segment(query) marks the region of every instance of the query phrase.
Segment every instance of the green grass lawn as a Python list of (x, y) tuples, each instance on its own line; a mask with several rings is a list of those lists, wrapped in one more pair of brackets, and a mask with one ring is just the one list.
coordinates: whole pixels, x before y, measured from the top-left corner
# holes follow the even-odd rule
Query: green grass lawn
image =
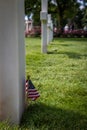
[(34, 102), (29, 100), (27, 109), (26, 109), (19, 127), (18, 126), (10, 127), (8, 124), (4, 123), (0, 123), (0, 130), (53, 130), (87, 130), (87, 39), (85, 38), (63, 38), (55, 39), (52, 43), (48, 45), (48, 53), (46, 54), (41, 54), (41, 42), (40, 38), (26, 38), (25, 40), (26, 52), (26, 76), (29, 74), (31, 77), (31, 79), (34, 84), (40, 93), (40, 98), (39, 98), (35, 101)]

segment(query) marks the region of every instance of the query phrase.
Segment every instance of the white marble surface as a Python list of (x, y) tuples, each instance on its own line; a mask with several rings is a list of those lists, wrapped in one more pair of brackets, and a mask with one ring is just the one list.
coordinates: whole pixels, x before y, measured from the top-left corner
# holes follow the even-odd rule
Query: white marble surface
[(24, 0), (0, 0), (0, 120), (10, 120), (8, 121), (15, 124), (19, 124), (20, 120), (24, 110), (25, 104), (25, 93), (24, 89), (25, 81), (25, 57), (24, 38)]

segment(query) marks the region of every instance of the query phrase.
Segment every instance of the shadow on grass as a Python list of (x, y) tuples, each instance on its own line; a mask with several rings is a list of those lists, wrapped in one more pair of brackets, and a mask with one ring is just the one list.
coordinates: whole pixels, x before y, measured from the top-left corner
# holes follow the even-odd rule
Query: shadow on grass
[(65, 44), (61, 43), (63, 44), (58, 44), (58, 46), (64, 46), (64, 47), (75, 46), (72, 44)]
[(79, 113), (73, 111), (61, 109), (62, 108), (57, 108), (45, 105), (46, 104), (39, 103), (35, 103), (37, 104), (32, 104), (28, 107), (23, 116), (21, 124), (20, 123), (21, 128), (27, 129), (31, 128), (35, 128), (35, 130), (38, 129), (42, 130), (43, 127), (43, 130), (71, 130), (87, 130), (87, 116), (82, 115)]
[(82, 57), (87, 58), (87, 55), (86, 54), (82, 54), (84, 55), (78, 53), (72, 52), (62, 52), (54, 51), (50, 51), (52, 52), (48, 52), (48, 54), (62, 54), (66, 55), (70, 58), (77, 59), (82, 59)]
[(87, 42), (87, 38), (55, 38), (56, 42), (58, 39), (58, 42), (62, 42), (71, 41), (69, 42), (74, 41), (75, 42), (76, 40), (76, 42), (80, 41), (84, 42), (82, 41)]

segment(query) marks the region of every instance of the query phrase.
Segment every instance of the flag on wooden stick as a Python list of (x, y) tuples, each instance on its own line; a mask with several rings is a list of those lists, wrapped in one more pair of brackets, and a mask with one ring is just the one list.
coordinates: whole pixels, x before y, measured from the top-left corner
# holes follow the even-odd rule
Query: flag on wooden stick
[(33, 101), (37, 99), (40, 95), (38, 91), (36, 89), (34, 85), (30, 79), (28, 75), (28, 79), (26, 81), (26, 90), (27, 98), (29, 98)]

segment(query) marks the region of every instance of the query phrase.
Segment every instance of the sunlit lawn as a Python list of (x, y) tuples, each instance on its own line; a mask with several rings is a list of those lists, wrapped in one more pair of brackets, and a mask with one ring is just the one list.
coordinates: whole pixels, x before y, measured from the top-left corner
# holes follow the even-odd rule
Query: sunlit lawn
[(6, 130), (14, 129), (15, 130), (68, 130), (87, 130), (87, 39), (81, 38), (76, 38), (78, 39), (72, 38), (68, 38), (62, 39), (64, 38), (54, 39), (54, 41), (49, 45), (48, 46), (48, 53), (46, 54), (42, 54), (41, 51), (41, 42), (40, 38), (27, 38), (25, 39), (26, 51), (26, 75), (30, 75), (32, 81), (40, 93), (41, 96), (35, 101), (28, 101), (28, 106), (23, 116), (22, 121), (20, 127), (11, 127), (7, 124), (0, 124), (1, 129), (0, 130), (4, 130), (4, 128), (8, 128)]

